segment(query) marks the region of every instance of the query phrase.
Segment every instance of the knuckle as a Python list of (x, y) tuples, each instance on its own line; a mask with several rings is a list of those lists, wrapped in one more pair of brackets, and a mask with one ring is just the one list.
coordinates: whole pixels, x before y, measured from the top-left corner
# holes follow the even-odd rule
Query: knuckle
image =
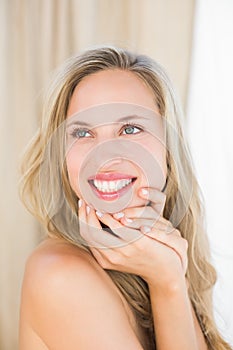
[(109, 268), (109, 263), (107, 263), (107, 261), (103, 259), (97, 259), (99, 263), (104, 269)]
[(145, 252), (146, 248), (146, 240), (144, 235), (140, 237), (138, 237), (140, 238), (136, 240), (133, 244), (133, 248), (135, 248), (137, 252)]
[(180, 236), (176, 229), (172, 226), (170, 226), (170, 225), (166, 227), (166, 231), (170, 234), (169, 235), (173, 234), (171, 235), (175, 236)]
[(92, 253), (99, 264), (104, 268), (108, 268), (109, 266), (109, 265), (104, 257), (100, 254), (96, 248), (95, 249), (91, 249)]
[(165, 227), (165, 231), (167, 234), (171, 234), (173, 232), (173, 228), (170, 226), (166, 225)]
[(174, 234), (180, 237), (181, 237), (181, 234), (179, 230), (175, 228), (174, 229)]
[(124, 247), (122, 250), (123, 259), (127, 260), (126, 261), (130, 259), (135, 253), (134, 248), (132, 244), (129, 244), (125, 246)]
[(187, 252), (188, 246), (188, 241), (184, 238), (182, 238), (183, 243), (185, 251), (186, 250)]
[(181, 232), (177, 229), (176, 228), (176, 232), (179, 237), (182, 237)]
[(158, 217), (158, 221), (160, 221), (165, 225), (170, 226), (168, 227), (173, 228), (173, 226), (171, 222), (162, 216), (160, 217)]
[(109, 253), (108, 258), (109, 262), (113, 265), (121, 265), (123, 264), (123, 260), (124, 260), (122, 255), (118, 253), (115, 252), (110, 254)]

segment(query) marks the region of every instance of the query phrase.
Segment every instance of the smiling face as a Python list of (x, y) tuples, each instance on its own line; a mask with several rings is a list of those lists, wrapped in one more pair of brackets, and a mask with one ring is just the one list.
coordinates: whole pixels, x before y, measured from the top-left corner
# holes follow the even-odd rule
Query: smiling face
[[(72, 96), (68, 110), (66, 124), (68, 145), (66, 159), (69, 180), (72, 188), (79, 198), (83, 198), (89, 205), (99, 209), (109, 208), (112, 203), (121, 203), (110, 212), (118, 211), (122, 205), (127, 207), (146, 205), (145, 201), (137, 196), (137, 190), (141, 187), (152, 186), (161, 189), (165, 182), (167, 170), (166, 163), (166, 149), (165, 145), (163, 121), (155, 101), (155, 96), (148, 86), (137, 76), (132, 72), (115, 69), (96, 72), (86, 77), (78, 84)], [(127, 206), (123, 202), (130, 190), (132, 195), (127, 200)], [(123, 122), (127, 121), (127, 126)]]

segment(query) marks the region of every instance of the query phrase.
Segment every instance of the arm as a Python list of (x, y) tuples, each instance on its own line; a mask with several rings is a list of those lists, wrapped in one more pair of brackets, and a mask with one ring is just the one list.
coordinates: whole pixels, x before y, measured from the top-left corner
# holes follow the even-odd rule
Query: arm
[(191, 304), (188, 294), (185, 280), (181, 280), (177, 285), (172, 288), (165, 290), (159, 290), (149, 285), (154, 322), (156, 333), (157, 350), (178, 350), (182, 349), (197, 350), (207, 350), (207, 346), (205, 342), (204, 337)]
[(30, 258), (26, 268), (23, 286), (23, 299), (22, 304), (27, 310), (27, 321), (36, 333), (39, 338), (45, 343), (48, 349), (65, 350), (86, 350), (94, 348), (98, 350), (116, 350), (120, 349), (135, 350), (143, 350), (128, 320), (127, 315), (119, 297), (114, 290), (93, 265), (87, 260), (82, 257), (58, 256), (49, 255)]
[[(188, 295), (185, 278), (188, 262), (187, 250), (188, 244), (179, 231), (173, 228), (172, 224), (161, 216), (154, 225), (154, 217), (155, 213), (151, 207), (146, 207), (144, 210), (145, 219), (141, 217), (141, 208), (128, 208), (124, 210), (123, 215), (119, 217), (105, 213), (98, 217), (100, 221), (112, 228), (113, 232), (120, 235), (121, 238), (126, 240), (130, 238), (130, 231), (136, 238), (138, 233), (135, 229), (139, 229), (143, 231), (144, 236), (134, 242), (130, 242), (121, 248), (104, 250), (92, 249), (92, 251), (100, 265), (105, 268), (133, 273), (140, 275), (147, 282), (149, 286), (156, 337), (156, 341), (158, 350), (187, 350), (206, 350), (207, 346), (199, 324), (197, 320)], [(91, 209), (88, 219), (97, 226), (95, 215)], [(143, 227), (148, 228), (149, 220), (149, 216), (153, 216), (151, 229), (144, 232)], [(156, 202), (156, 191), (148, 198)], [(125, 216), (134, 219), (130, 222), (125, 221)], [(105, 234), (103, 237), (103, 246), (109, 243), (105, 241)], [(98, 239), (102, 238), (100, 232), (98, 232)], [(120, 218), (119, 222), (115, 221)]]

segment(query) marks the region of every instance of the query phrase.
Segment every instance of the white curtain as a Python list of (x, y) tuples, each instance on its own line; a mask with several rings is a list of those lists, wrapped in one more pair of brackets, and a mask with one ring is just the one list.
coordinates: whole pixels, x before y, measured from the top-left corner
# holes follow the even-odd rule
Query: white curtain
[(196, 0), (196, 6), (190, 83), (187, 109), (188, 121), (187, 128), (197, 174), (205, 198), (207, 219), (207, 228), (212, 250), (213, 261), (218, 273), (218, 280), (214, 292), (214, 306), (216, 321), (224, 337), (233, 345), (233, 227), (232, 223), (233, 213), (233, 108), (232, 104), (233, 98), (233, 0)]

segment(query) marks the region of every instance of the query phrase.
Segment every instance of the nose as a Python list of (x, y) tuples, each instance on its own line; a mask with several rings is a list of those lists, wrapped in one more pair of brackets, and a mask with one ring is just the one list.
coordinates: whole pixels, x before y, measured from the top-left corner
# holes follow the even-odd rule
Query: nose
[(97, 138), (99, 142), (100, 143), (106, 141), (110, 141), (115, 139), (117, 135), (116, 134), (116, 126), (112, 123), (106, 124), (106, 123), (102, 125), (101, 124), (96, 127), (97, 133)]
[(88, 159), (85, 161), (89, 162), (91, 158), (91, 161), (92, 164), (98, 172), (111, 172), (116, 171), (116, 168), (119, 168), (119, 164), (121, 164), (124, 160), (129, 158), (130, 151), (129, 150), (129, 144), (123, 142), (119, 140), (111, 140), (95, 146), (92, 151), (89, 155)]
[(111, 162), (107, 162), (107, 164), (103, 167), (101, 167), (101, 171), (99, 172), (111, 172), (115, 171), (114, 168), (114, 166), (119, 164), (123, 161), (120, 159), (117, 159), (113, 160), (109, 161)]

